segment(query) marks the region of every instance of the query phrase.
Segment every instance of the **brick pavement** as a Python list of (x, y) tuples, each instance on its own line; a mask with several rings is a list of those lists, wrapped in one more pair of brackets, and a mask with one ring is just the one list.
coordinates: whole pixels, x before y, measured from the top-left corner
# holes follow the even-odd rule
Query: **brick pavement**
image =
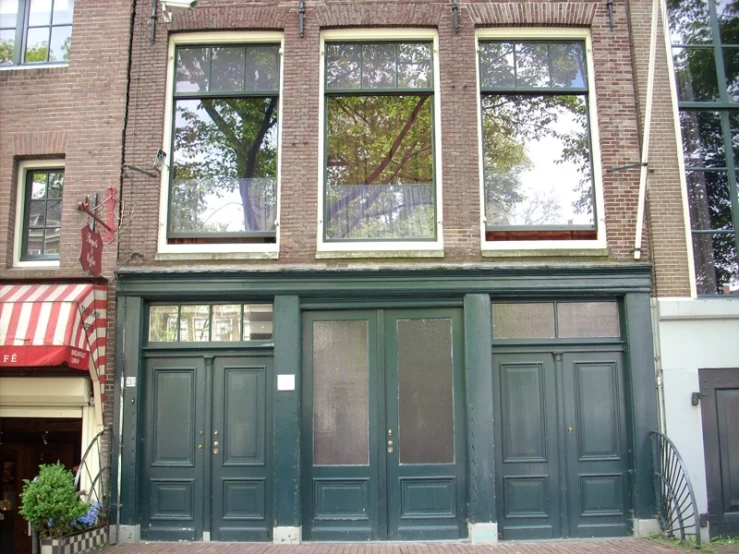
[(258, 543), (230, 543), (148, 542), (121, 544), (104, 548), (99, 554), (591, 554), (619, 554), (623, 553), (646, 554), (659, 554), (680, 553), (680, 549), (647, 540), (624, 539), (619, 540), (537, 542), (507, 542), (494, 545), (473, 545), (462, 543), (448, 543), (442, 542), (422, 543), (306, 543), (299, 545), (285, 545)]

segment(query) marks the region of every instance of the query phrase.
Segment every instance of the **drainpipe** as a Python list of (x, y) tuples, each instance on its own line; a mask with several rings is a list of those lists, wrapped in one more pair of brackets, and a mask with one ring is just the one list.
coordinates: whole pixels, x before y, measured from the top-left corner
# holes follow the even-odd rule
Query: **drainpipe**
[(634, 259), (639, 260), (641, 256), (641, 248), (646, 195), (646, 184), (648, 172), (648, 165), (653, 99), (654, 79), (656, 55), (657, 27), (660, 0), (653, 0), (651, 27), (647, 90), (644, 131), (643, 135), (638, 204), (635, 241), (634, 248)]
[(666, 410), (664, 388), (664, 375), (661, 358), (661, 344), (660, 329), (659, 325), (660, 321), (660, 310), (658, 297), (650, 298), (652, 322), (654, 359), (655, 367), (655, 382), (658, 399), (658, 429), (664, 434), (666, 434)]

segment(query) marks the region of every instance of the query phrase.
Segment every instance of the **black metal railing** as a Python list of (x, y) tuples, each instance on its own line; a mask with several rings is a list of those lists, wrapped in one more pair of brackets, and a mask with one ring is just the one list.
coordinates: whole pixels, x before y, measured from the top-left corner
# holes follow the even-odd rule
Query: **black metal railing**
[(656, 501), (660, 529), (665, 536), (701, 547), (700, 524), (700, 519), (693, 489), (686, 467), (674, 443), (665, 435), (656, 431), (651, 431), (651, 435)]
[[(110, 448), (111, 427), (106, 427), (92, 439), (82, 457), (74, 481), (75, 488), (81, 497), (91, 504), (97, 503), (101, 505), (99, 514), (105, 514), (107, 520), (109, 505), (110, 465), (108, 461), (108, 457), (103, 455), (103, 444), (106, 439)], [(80, 488), (83, 484), (84, 476), (86, 489), (82, 490)], [(97, 466), (92, 465), (92, 460), (96, 460)]]

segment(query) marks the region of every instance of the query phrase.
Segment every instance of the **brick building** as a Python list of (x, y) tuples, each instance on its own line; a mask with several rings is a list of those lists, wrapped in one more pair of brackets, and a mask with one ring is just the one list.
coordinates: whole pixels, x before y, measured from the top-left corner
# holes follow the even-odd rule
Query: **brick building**
[[(0, 3), (0, 276), (0, 466), (3, 480), (0, 492), (0, 551), (13, 554), (31, 550), (26, 524), (17, 513), (22, 479), (36, 476), (39, 463), (61, 460), (70, 468), (79, 465), (84, 450), (106, 422), (111, 425), (113, 404), (103, 399), (114, 391), (104, 375), (113, 373), (114, 363), (106, 344), (115, 345), (114, 326), (115, 289), (112, 278), (117, 256), (117, 240), (102, 233), (103, 253), (94, 275), (80, 267), (81, 230), (91, 219), (77, 208), (78, 201), (104, 205), (96, 211), (106, 221), (108, 196), (118, 193), (121, 177), (122, 139), (125, 117), (131, 3), (113, 0), (10, 1)], [(118, 205), (113, 203), (112, 220), (116, 224)]]
[[(638, 236), (643, 82), (650, 35), (640, 26), (652, 3), (559, 2), (297, 1), (234, 2), (201, 0), (191, 9), (135, 1), (124, 164), (145, 168), (159, 159), (159, 171), (129, 172), (121, 185), (127, 213), (122, 216), (117, 275), (117, 391), (122, 417), (119, 536), (120, 540), (356, 540), (572, 538), (650, 533), (656, 525), (648, 431), (658, 427), (650, 293), (688, 297), (690, 290), (679, 172), (671, 160), (650, 182), (649, 231)], [(673, 129), (672, 140), (655, 141), (654, 152), (676, 159), (674, 128), (670, 108), (659, 103), (653, 137)], [(660, 67), (661, 86), (668, 86), (668, 71)]]

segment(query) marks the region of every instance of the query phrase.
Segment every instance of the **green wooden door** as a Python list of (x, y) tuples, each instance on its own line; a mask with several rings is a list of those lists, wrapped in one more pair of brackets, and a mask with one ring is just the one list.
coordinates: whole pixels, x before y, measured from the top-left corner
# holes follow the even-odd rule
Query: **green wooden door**
[(364, 311), (308, 313), (304, 317), (304, 465), (304, 538), (311, 540), (383, 540), (456, 539), (464, 535), (464, 497), (465, 483), (462, 319), (458, 310), (368, 310)]
[(271, 493), (269, 464), (271, 448), (267, 430), (271, 428), (270, 389), (267, 385), (272, 377), (271, 357), (201, 356), (147, 359), (144, 457), (142, 483), (142, 538), (156, 540), (194, 540), (241, 541), (268, 540), (271, 535), (270, 506)]
[(629, 468), (622, 360), (621, 352), (571, 352), (567, 353), (517, 352), (494, 355), (494, 396), (498, 415), (495, 428), (496, 444), (499, 527), (503, 539), (536, 539), (623, 536), (631, 532)]

